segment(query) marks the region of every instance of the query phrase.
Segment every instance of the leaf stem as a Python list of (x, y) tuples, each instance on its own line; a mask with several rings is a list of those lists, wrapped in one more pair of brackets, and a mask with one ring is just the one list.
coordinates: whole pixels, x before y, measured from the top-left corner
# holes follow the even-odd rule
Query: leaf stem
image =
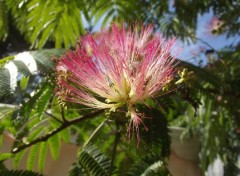
[(63, 124), (63, 122), (55, 116), (53, 114), (49, 113), (46, 111), (44, 111), (44, 113), (52, 118), (58, 122), (62, 124)]
[(64, 108), (65, 107), (61, 107), (61, 115), (63, 122), (66, 122), (67, 121), (65, 117)]
[(115, 159), (117, 146), (120, 140), (121, 134), (119, 128), (119, 124), (116, 123), (116, 131), (115, 135), (114, 144), (112, 152), (111, 162), (110, 167), (109, 176), (110, 176), (112, 175), (114, 163)]
[(196, 37), (194, 38), (207, 46), (211, 49), (215, 51), (216, 53), (216, 49), (211, 45), (209, 43), (198, 37)]
[(83, 147), (86, 147), (94, 137), (96, 134), (101, 128), (109, 119), (111, 117), (109, 117), (105, 119), (94, 131), (91, 135), (86, 142)]

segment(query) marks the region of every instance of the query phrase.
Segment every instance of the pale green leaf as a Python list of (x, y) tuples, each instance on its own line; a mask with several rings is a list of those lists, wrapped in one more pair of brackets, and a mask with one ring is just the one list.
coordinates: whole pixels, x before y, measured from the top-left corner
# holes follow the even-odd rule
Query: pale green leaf
[(36, 163), (37, 154), (38, 156), (39, 146), (41, 145), (35, 144), (37, 145), (33, 145), (30, 149), (29, 154), (28, 152), (27, 166), (26, 165), (27, 170), (29, 170), (33, 171), (36, 164), (35, 161)]
[(59, 155), (61, 144), (61, 143), (60, 139), (58, 135), (55, 135), (49, 139), (48, 142), (51, 154), (54, 160), (58, 160), (57, 159)]
[(22, 91), (26, 90), (28, 84), (29, 78), (29, 76), (25, 77), (22, 77), (21, 81), (20, 82), (20, 86), (22, 90)]
[(40, 144), (39, 154), (38, 159), (38, 167), (39, 171), (40, 171), (42, 172), (45, 165), (45, 162), (48, 150), (47, 145), (47, 144), (48, 143), (44, 142)]
[(21, 161), (23, 157), (26, 152), (26, 150), (23, 150), (18, 153), (14, 155), (14, 159), (13, 164), (14, 168), (17, 168)]
[(10, 158), (14, 155), (11, 153), (0, 153), (0, 162)]

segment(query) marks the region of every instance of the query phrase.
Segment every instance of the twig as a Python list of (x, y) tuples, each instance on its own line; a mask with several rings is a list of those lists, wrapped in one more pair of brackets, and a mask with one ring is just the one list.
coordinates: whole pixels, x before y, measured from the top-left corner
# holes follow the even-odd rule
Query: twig
[(49, 113), (46, 111), (44, 111), (44, 113), (52, 118), (58, 122), (62, 124), (63, 124), (63, 122), (55, 116), (54, 115)]
[(103, 109), (91, 113), (69, 121), (67, 121), (60, 126), (60, 127), (53, 130), (46, 135), (41, 137), (37, 138), (29, 143), (15, 148), (10, 152), (14, 154), (18, 153), (23, 150), (29, 147), (30, 147), (35, 144), (46, 141), (53, 136), (59, 132), (67, 128), (72, 125), (83, 121), (94, 117), (104, 112), (104, 110)]
[(109, 119), (109, 117), (105, 119), (94, 131), (88, 139), (84, 145), (85, 148), (93, 138), (95, 135), (101, 128)]
[(116, 130), (117, 130), (115, 134), (114, 144), (112, 152), (111, 162), (110, 167), (109, 176), (111, 176), (112, 175), (114, 162), (115, 159), (117, 146), (120, 140), (121, 134), (119, 129), (119, 125), (117, 123), (116, 126)]
[(61, 113), (62, 119), (65, 123), (67, 120), (65, 118), (64, 107), (61, 107)]
[(218, 54), (218, 51), (211, 45), (207, 42), (200, 38), (193, 35), (183, 35), (179, 34), (179, 36), (188, 37), (194, 38), (194, 39), (199, 41), (207, 46)]
[(210, 48), (216, 52), (217, 52), (216, 49), (207, 42), (200, 38), (196, 37), (195, 38), (195, 39), (201, 42), (206, 45)]

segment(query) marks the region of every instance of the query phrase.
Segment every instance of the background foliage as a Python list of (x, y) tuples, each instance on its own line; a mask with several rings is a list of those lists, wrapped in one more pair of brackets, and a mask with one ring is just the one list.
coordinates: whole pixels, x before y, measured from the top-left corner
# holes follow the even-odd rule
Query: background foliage
[[(236, 175), (240, 172), (237, 163), (240, 151), (240, 46), (237, 42), (225, 46), (221, 49), (217, 50), (205, 43), (207, 48), (203, 57), (208, 57), (208, 63), (204, 67), (185, 62), (181, 62), (179, 66), (194, 72), (193, 77), (175, 92), (160, 97), (154, 102), (149, 100), (148, 104), (153, 110), (143, 109), (152, 119), (145, 122), (149, 127), (149, 131), (142, 131), (142, 143), (137, 149), (135, 138), (128, 142), (124, 142), (126, 129), (120, 117), (124, 114), (109, 115), (104, 112), (92, 112), (70, 103), (65, 107), (60, 106), (54, 94), (54, 67), (56, 59), (63, 53), (64, 49), (73, 48), (77, 40), (87, 32), (94, 32), (101, 26), (103, 27), (114, 21), (151, 23), (167, 36), (175, 36), (183, 41), (194, 42), (201, 40), (196, 36), (198, 21), (198, 16), (211, 12), (222, 24), (211, 30), (213, 35), (222, 35), (239, 38), (240, 28), (239, 12), (240, 8), (240, 2), (236, 0), (215, 1), (211, 0), (183, 0), (179, 1), (157, 0), (84, 0), (80, 1), (58, 0), (0, 0), (0, 47), (1, 51), (0, 70), (0, 125), (1, 135), (8, 130), (16, 139), (10, 153), (0, 153), (0, 161), (13, 157), (16, 167), (28, 150), (27, 170), (33, 170), (34, 166), (38, 165), (39, 172), (43, 171), (47, 150), (50, 150), (53, 158), (58, 158), (61, 141), (69, 142), (72, 134), (77, 135), (76, 144), (82, 146), (75, 162), (69, 172), (70, 176), (81, 175), (130, 175), (169, 175), (163, 159), (169, 155), (170, 140), (167, 125), (172, 125), (185, 127), (189, 133), (199, 133), (201, 144), (200, 160), (203, 175), (209, 165), (219, 156), (224, 163), (225, 175)], [(16, 59), (19, 53), (32, 49), (38, 50), (27, 52), (35, 62), (37, 66), (35, 73), (31, 73), (31, 67), (22, 60)], [(9, 171), (2, 165), (0, 173), (6, 173), (14, 175), (31, 174), (26, 171)], [(15, 64), (17, 73), (14, 80), (11, 71), (6, 65), (10, 63)]]

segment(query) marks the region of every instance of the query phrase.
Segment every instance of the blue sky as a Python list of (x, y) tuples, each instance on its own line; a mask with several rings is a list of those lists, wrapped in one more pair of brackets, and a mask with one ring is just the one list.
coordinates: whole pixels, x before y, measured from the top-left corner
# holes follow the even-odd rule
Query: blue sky
[[(190, 62), (196, 64), (196, 60), (193, 59), (193, 52), (199, 53), (200, 46), (206, 49), (212, 49), (204, 43), (202, 42), (203, 41), (209, 44), (211, 46), (216, 50), (223, 49), (225, 45), (226, 46), (234, 43), (235, 44), (240, 41), (240, 38), (233, 37), (229, 38), (226, 37), (226, 35), (213, 35), (208, 32), (207, 26), (210, 22), (214, 15), (210, 10), (210, 12), (203, 15), (199, 15), (198, 17), (198, 21), (196, 34), (197, 38), (200, 38), (202, 41), (197, 41), (196, 43), (192, 43), (190, 44), (179, 42), (183, 49), (182, 53), (178, 56), (182, 59)], [(200, 55), (203, 60), (203, 64), (204, 66), (207, 62), (207, 61), (206, 57), (203, 52), (201, 55)]]
[[(195, 43), (188, 43), (186, 42), (184, 43), (180, 41), (177, 42), (177, 47), (181, 47), (182, 48), (182, 52), (177, 56), (181, 59), (192, 63), (198, 65), (198, 62), (201, 58), (202, 62), (202, 66), (206, 65), (207, 61), (207, 59), (204, 53), (205, 52), (200, 53), (200, 48), (204, 48), (205, 50), (212, 49), (203, 42), (207, 42), (210, 46), (216, 50), (223, 49), (225, 45), (226, 46), (240, 41), (240, 38), (233, 37), (231, 38), (227, 38), (226, 35), (214, 35), (209, 32), (208, 31), (207, 27), (210, 23), (211, 19), (215, 16), (214, 15), (212, 11), (209, 12), (202, 15), (198, 15), (198, 20), (197, 27), (196, 36), (202, 40)], [(93, 28), (93, 31), (99, 31), (101, 28), (101, 24), (103, 20), (106, 17), (102, 17)], [(83, 21), (86, 27), (88, 26), (87, 21), (86, 21), (83, 16)], [(168, 7), (174, 11), (174, 9), (171, 3), (170, 3)], [(195, 57), (193, 53), (199, 54), (199, 57)]]

